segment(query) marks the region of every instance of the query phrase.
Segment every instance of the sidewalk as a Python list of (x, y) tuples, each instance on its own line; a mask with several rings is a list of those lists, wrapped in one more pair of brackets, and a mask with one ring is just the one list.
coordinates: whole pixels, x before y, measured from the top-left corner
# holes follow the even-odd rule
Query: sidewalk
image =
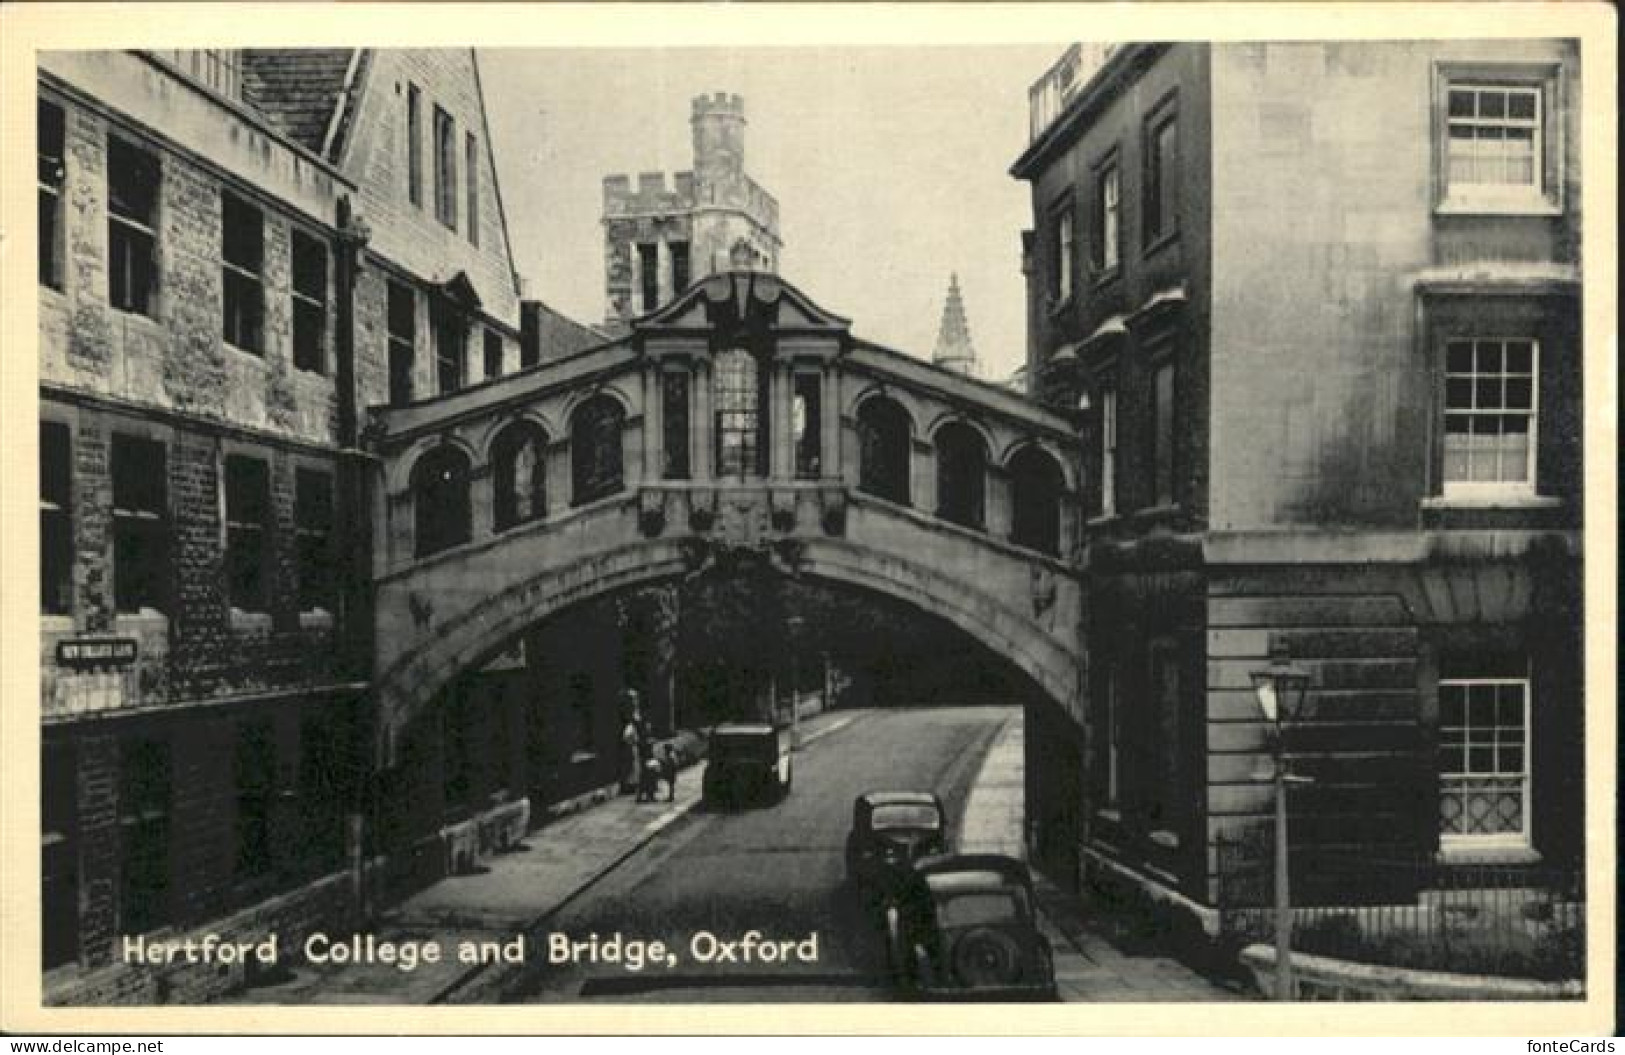
[[(1035, 871), (1034, 878), (1040, 913), (1040, 926), (1053, 945), (1058, 988), (1064, 1002), (1207, 1002), (1246, 999), (1240, 994), (1219, 986), (1170, 957), (1161, 955), (1132, 955), (1121, 950), (1090, 927), (1078, 900)], [(960, 851), (1002, 853), (1024, 859), (1024, 728), (1020, 712), (1003, 727), (984, 759), (967, 802), (961, 825)]]
[[(435, 941), (443, 952), (441, 963), (420, 963), (409, 972), (391, 964), (300, 965), (289, 980), (232, 994), (220, 1002), (246, 1004), (424, 1004), (458, 1002), (494, 992), (510, 969), (506, 964), (472, 965), (456, 961), (460, 942), (507, 942), (538, 927), (593, 882), (647, 844), (655, 835), (697, 806), (701, 796), (700, 766), (694, 765), (680, 772), (673, 801), (642, 805), (626, 794), (565, 816), (531, 832), (518, 849), (483, 860), (480, 873), (446, 877), (388, 910), (369, 933), (378, 944)], [(802, 747), (854, 721), (851, 715), (833, 711), (800, 722)], [(334, 935), (335, 943), (349, 935)]]

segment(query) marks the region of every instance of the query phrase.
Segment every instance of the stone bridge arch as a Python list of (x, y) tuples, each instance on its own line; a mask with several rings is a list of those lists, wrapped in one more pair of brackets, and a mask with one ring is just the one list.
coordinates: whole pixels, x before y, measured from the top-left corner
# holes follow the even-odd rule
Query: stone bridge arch
[[(390, 656), (373, 683), (379, 726), (379, 762), (386, 767), (395, 763), (402, 734), (451, 681), (501, 651), (523, 631), (578, 604), (637, 587), (677, 580), (742, 555), (766, 561), (785, 575), (871, 591), (948, 622), (1022, 671), (1055, 706), (1074, 712), (1080, 683), (1075, 642), (1079, 582), (1057, 561), (1034, 565), (1019, 596), (980, 585), (985, 579), (924, 558), (908, 521), (920, 519), (879, 507), (848, 510), (849, 522), (868, 519), (870, 529), (857, 534), (896, 535), (904, 544), (886, 548), (850, 535), (783, 536), (743, 545), (688, 535), (650, 538), (635, 529), (635, 503), (600, 505), (579, 525), (579, 536), (601, 541), (570, 559), (514, 563), (530, 571), (497, 579), (500, 585), (458, 591), (445, 584), (450, 569), (443, 565), (384, 585), (380, 602), (408, 618), (389, 620), (388, 641), (409, 643), (406, 648), (380, 643), (380, 654)], [(487, 580), (485, 573), (463, 569), (457, 578)], [(533, 529), (524, 533), (534, 545), (543, 541)], [(487, 556), (487, 563), (509, 566), (509, 561)]]

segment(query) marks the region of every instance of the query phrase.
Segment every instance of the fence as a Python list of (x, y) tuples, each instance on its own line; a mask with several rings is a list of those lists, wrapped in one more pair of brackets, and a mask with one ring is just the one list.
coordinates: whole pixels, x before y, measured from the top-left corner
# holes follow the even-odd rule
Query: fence
[[(1339, 853), (1311, 848), (1293, 852), (1291, 859), (1292, 949), (1352, 961), (1415, 969), (1555, 980), (1584, 979), (1585, 900), (1581, 876), (1577, 870), (1508, 864), (1455, 864), (1423, 856)], [(1274, 941), (1273, 832), (1265, 828), (1239, 839), (1221, 840), (1216, 847), (1221, 932), (1238, 943)]]

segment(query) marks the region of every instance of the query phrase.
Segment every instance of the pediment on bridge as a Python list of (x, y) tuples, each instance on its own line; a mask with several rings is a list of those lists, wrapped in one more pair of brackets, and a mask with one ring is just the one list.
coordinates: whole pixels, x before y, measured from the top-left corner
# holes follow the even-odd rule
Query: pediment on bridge
[(768, 335), (779, 332), (842, 335), (849, 332), (851, 321), (821, 308), (799, 290), (775, 274), (750, 271), (733, 271), (714, 275), (690, 288), (685, 294), (659, 310), (631, 323), (635, 335), (713, 332), (725, 340), (735, 334)]

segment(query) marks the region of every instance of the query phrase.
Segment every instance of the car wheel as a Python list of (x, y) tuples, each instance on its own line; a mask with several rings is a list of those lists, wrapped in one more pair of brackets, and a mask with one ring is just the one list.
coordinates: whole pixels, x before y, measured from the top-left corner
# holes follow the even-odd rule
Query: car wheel
[(1011, 985), (1019, 982), (1023, 973), (1019, 946), (1010, 936), (995, 928), (981, 927), (964, 934), (955, 944), (951, 957), (951, 966), (955, 980), (967, 987)]

